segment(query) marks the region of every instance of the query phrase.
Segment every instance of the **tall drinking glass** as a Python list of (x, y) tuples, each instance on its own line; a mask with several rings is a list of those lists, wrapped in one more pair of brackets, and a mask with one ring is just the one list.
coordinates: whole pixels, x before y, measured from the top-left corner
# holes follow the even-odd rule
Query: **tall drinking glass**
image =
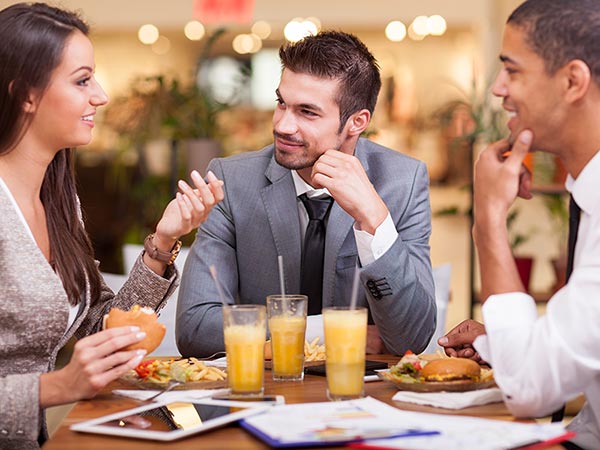
[(264, 389), (264, 344), (266, 337), (266, 309), (264, 305), (223, 305), (224, 335), (228, 372), (228, 381), (232, 396), (262, 396)]
[(364, 381), (365, 359), (367, 327), (367, 309), (363, 307), (352, 309), (348, 307), (332, 307), (323, 309), (323, 316), (325, 340), (326, 356), (327, 397), (331, 400), (344, 400), (360, 398), (364, 396)]
[(308, 300), (306, 295), (269, 295), (267, 299), (267, 308), (268, 322), (271, 338), (273, 381), (301, 381), (304, 376), (304, 347), (306, 326), (307, 304)]

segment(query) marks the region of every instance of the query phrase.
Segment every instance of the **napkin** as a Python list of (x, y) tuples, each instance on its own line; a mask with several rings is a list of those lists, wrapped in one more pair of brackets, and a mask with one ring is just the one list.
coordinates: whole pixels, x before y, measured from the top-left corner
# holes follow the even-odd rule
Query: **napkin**
[(468, 407), (498, 402), (502, 401), (502, 395), (499, 388), (491, 388), (464, 392), (426, 392), (428, 393), (405, 391), (399, 391), (393, 396), (393, 400), (450, 409), (460, 409)]
[(207, 366), (212, 366), (222, 368), (226, 368), (227, 366), (227, 360), (226, 356), (223, 356), (223, 357), (216, 359), (208, 361), (201, 361)]
[[(184, 390), (164, 392), (163, 394), (157, 397), (154, 401), (169, 402), (174, 401), (199, 399), (209, 397), (220, 394), (225, 394), (230, 391), (227, 389), (203, 389), (199, 390)], [(143, 401), (159, 393), (159, 390), (129, 390), (119, 389), (111, 391), (117, 395), (127, 397)]]

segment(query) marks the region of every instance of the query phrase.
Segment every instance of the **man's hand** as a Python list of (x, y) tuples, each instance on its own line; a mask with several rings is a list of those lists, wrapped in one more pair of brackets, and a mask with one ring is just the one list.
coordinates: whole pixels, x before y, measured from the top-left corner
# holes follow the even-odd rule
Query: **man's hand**
[(327, 188), (335, 200), (348, 214), (354, 218), (359, 229), (374, 235), (376, 229), (385, 219), (388, 213), (387, 207), (373, 186), (360, 162), (355, 156), (346, 154), (336, 150), (327, 150), (317, 161), (313, 166), (311, 178), (313, 186), (317, 188)]
[(476, 337), (485, 334), (485, 329), (484, 324), (469, 319), (462, 322), (451, 330), (444, 336), (438, 339), (438, 344), (444, 348), (447, 355), (453, 357), (460, 357), (472, 359), (480, 363), (484, 362), (472, 346)]
[(366, 354), (379, 354), (388, 353), (382, 340), (379, 333), (377, 325), (367, 325), (367, 333)]
[[(522, 292), (524, 289), (517, 270), (509, 243), (506, 222), (509, 208), (517, 197), (532, 198), (529, 190), (531, 183), (531, 176), (522, 163), (531, 146), (533, 135), (530, 130), (524, 130), (518, 136), (512, 148), (506, 139), (492, 144), (482, 152), (475, 166), (474, 187), (474, 217), (473, 236), (479, 258), (481, 279), (481, 298), (485, 301), (490, 295), (508, 292)], [(510, 149), (510, 154), (506, 154)]]
[(506, 218), (508, 210), (517, 196), (527, 199), (533, 198), (530, 191), (531, 183), (531, 172), (522, 164), (529, 151), (533, 137), (531, 131), (525, 130), (519, 134), (511, 149), (508, 139), (502, 140), (489, 145), (480, 155), (475, 165), (474, 182), (474, 192), (475, 214), (480, 213), (480, 215), (489, 214)]

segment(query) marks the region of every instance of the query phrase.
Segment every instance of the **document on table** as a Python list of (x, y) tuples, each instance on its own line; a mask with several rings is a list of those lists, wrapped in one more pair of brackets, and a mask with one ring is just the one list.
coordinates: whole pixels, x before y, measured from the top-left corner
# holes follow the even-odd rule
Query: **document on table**
[(352, 447), (368, 449), (439, 450), (462, 450), (467, 449), (490, 450), (497, 450), (517, 448), (541, 442), (548, 442), (557, 443), (571, 438), (574, 433), (567, 433), (564, 427), (558, 423), (547, 424), (527, 423), (485, 419), (465, 416), (454, 416), (411, 412), (398, 410), (396, 416), (400, 423), (408, 428), (427, 427), (440, 433), (434, 435), (370, 440), (356, 444), (351, 444)]
[(330, 445), (338, 443), (354, 442), (369, 438), (425, 435), (437, 432), (423, 422), (417, 428), (406, 426), (397, 415), (400, 410), (373, 398), (369, 397), (356, 400), (337, 402), (308, 403), (276, 406), (263, 413), (242, 421), (240, 425), (275, 448), (317, 445)]

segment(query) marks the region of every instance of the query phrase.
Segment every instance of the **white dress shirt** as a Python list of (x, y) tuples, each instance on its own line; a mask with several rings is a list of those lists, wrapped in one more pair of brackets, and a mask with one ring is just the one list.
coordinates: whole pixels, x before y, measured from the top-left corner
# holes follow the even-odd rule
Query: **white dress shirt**
[(474, 345), (481, 356), (493, 366), (495, 379), (505, 395), (505, 402), (515, 416), (540, 416), (547, 415), (558, 409), (564, 402), (583, 392), (588, 401), (568, 428), (578, 434), (572, 441), (585, 448), (600, 449), (600, 175), (600, 151), (586, 166), (576, 180), (569, 176), (565, 185), (582, 211), (575, 252), (574, 269), (568, 283), (549, 300), (545, 316), (538, 317), (534, 300), (528, 295), (521, 293), (510, 293), (489, 296), (482, 310), (487, 334), (476, 339)]

